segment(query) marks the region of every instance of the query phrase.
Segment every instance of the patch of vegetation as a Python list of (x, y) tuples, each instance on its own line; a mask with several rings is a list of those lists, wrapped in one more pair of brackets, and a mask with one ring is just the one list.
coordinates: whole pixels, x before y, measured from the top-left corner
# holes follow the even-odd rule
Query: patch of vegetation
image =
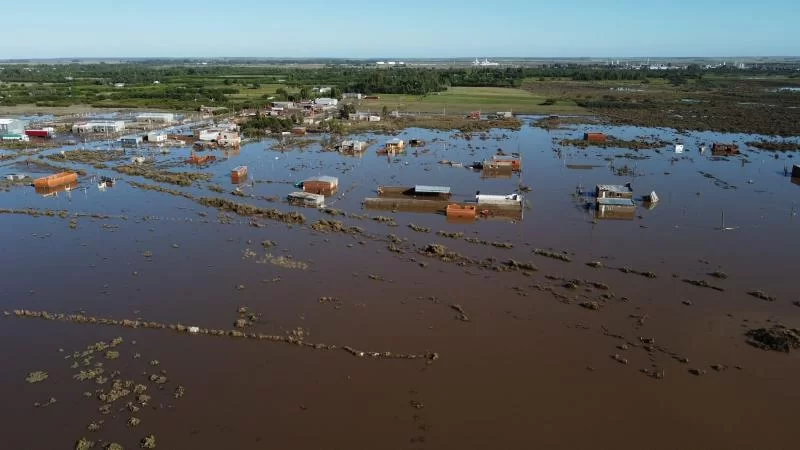
[(29, 373), (25, 380), (29, 383), (38, 383), (46, 380), (49, 376), (46, 372), (42, 371), (37, 371)]
[(763, 150), (772, 151), (787, 152), (796, 151), (800, 150), (800, 144), (794, 142), (788, 141), (772, 141), (762, 140), (760, 141), (750, 141), (745, 143), (746, 145)]
[(48, 159), (55, 161), (63, 161), (78, 162), (90, 164), (119, 160), (125, 157), (125, 150), (72, 150), (61, 153), (56, 153), (44, 156)]
[(643, 139), (625, 140), (616, 138), (612, 136), (608, 136), (606, 140), (601, 142), (591, 141), (580, 139), (564, 139), (558, 142), (560, 146), (570, 146), (582, 148), (594, 147), (607, 148), (623, 148), (635, 150), (652, 149), (662, 148), (671, 144), (661, 140), (647, 140)]
[(150, 179), (154, 181), (167, 183), (182, 186), (189, 186), (198, 181), (206, 181), (211, 179), (211, 175), (206, 173), (188, 172), (172, 172), (163, 170), (159, 170), (148, 164), (133, 164), (129, 165), (123, 165), (115, 166), (114, 170), (121, 173), (132, 176), (139, 176)]

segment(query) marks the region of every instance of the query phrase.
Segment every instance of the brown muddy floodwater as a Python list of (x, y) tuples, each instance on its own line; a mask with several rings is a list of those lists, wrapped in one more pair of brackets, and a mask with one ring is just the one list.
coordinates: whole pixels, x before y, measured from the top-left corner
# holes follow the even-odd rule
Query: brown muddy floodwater
[[(795, 449), (800, 351), (790, 330), (770, 342), (789, 351), (770, 351), (748, 344), (748, 330), (778, 326), (800, 328), (800, 294), (795, 279), (800, 267), (800, 187), (783, 172), (797, 160), (795, 154), (758, 151), (743, 144), (759, 136), (616, 127), (585, 127), (547, 131), (526, 126), (517, 132), (498, 130), (466, 140), (460, 133), (407, 129), (398, 137), (426, 139), (427, 145), (394, 158), (374, 152), (389, 136), (358, 136), (379, 141), (360, 159), (322, 151), (319, 143), (278, 151), (273, 140), (248, 143), (238, 152), (213, 151), (217, 161), (200, 169), (184, 164), (190, 149), (132, 150), (102, 170), (87, 164), (47, 161), (88, 172), (74, 188), (42, 196), (31, 187), (10, 185), (0, 196), (2, 290), (0, 328), (2, 449), (68, 449), (117, 443), (128, 449), (155, 442), (162, 449), (573, 449)], [(499, 219), (450, 224), (442, 214), (365, 210), (360, 204), (381, 185), (449, 185), (457, 202), (482, 194), (509, 194), (526, 185), (524, 220)], [(345, 216), (283, 203), (297, 181), (320, 174), (339, 177), (339, 193), (325, 200)], [(557, 143), (596, 129), (626, 140), (645, 135), (686, 145), (678, 155), (672, 145), (646, 150), (560, 147)], [(637, 209), (627, 220), (596, 219), (592, 197), (595, 184), (633, 184)], [(152, 157), (157, 170), (200, 171), (213, 176), (184, 188), (110, 170), (138, 155)], [(494, 178), (441, 160), (470, 165), (499, 151), (522, 154), (522, 175)], [(305, 223), (284, 223), (273, 215), (243, 216), (208, 205), (203, 196), (305, 215)], [(713, 142), (738, 142), (743, 154), (716, 159), (698, 149)], [(0, 174), (44, 172), (7, 152)], [(235, 196), (229, 172), (247, 164), (250, 174)], [(114, 186), (99, 190), (93, 176), (119, 177)], [(661, 201), (650, 210), (639, 199), (655, 189)], [(341, 220), (342, 228), (317, 224), (317, 220)]]

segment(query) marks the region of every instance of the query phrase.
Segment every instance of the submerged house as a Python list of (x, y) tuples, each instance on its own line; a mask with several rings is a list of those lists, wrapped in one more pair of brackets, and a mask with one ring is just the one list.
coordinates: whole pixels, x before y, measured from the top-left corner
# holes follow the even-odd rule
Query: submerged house
[(377, 190), (379, 197), (390, 198), (400, 198), (424, 200), (448, 200), (451, 196), (451, 188), (447, 186), (438, 186), (417, 185), (413, 186), (379, 186)]
[(366, 142), (357, 140), (344, 140), (340, 145), (339, 151), (343, 153), (358, 153), (364, 151), (366, 148)]
[(623, 185), (611, 185), (601, 184), (596, 186), (596, 195), (597, 199), (612, 198), (633, 199), (633, 190), (630, 183)]
[(510, 167), (514, 171), (521, 171), (521, 158), (502, 157), (494, 154), (491, 161), (484, 162), (484, 167), (494, 168), (503, 167)]
[(302, 187), (305, 193), (309, 193), (325, 195), (333, 195), (338, 189), (338, 178), (330, 176), (320, 176), (307, 179), (302, 182)]
[(505, 195), (482, 194), (478, 191), (476, 194), (476, 200), (479, 205), (511, 206), (522, 206), (523, 196), (517, 193)]
[(796, 164), (794, 164), (792, 168), (792, 170), (791, 174), (792, 178), (800, 178), (800, 165)]
[(325, 198), (323, 195), (306, 192), (299, 192), (293, 192), (288, 195), (287, 198), (290, 203), (297, 204), (302, 206), (315, 207), (323, 207)]
[(735, 155), (740, 153), (738, 145), (734, 144), (718, 143), (714, 143), (712, 146), (712, 156), (722, 156)]
[(636, 207), (633, 197), (633, 190), (630, 183), (623, 185), (596, 185), (596, 218), (601, 219), (633, 219)]
[(139, 135), (131, 135), (125, 136), (120, 138), (121, 145), (126, 146), (139, 146), (143, 141), (143, 137)]
[(390, 140), (385, 143), (385, 149), (388, 151), (394, 150), (395, 151), (401, 151), (403, 150), (405, 146), (405, 142), (399, 138), (395, 138)]

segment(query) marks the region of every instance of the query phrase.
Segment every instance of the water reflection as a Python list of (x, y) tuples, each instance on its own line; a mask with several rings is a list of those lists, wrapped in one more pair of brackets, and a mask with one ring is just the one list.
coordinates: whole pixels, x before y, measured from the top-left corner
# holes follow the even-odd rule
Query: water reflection
[(58, 196), (59, 193), (66, 192), (68, 193), (78, 188), (79, 184), (78, 182), (73, 183), (54, 187), (50, 187), (42, 186), (35, 187), (35, 192), (45, 197)]

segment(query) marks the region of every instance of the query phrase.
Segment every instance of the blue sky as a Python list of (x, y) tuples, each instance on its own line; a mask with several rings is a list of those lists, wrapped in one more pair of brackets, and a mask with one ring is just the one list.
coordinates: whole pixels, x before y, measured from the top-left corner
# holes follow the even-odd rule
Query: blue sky
[(296, 57), (492, 57), (515, 56), (531, 57), (620, 56), (653, 57), (670, 56), (800, 56), (800, 2), (796, 0), (764, 0), (757, 2), (738, 0), (676, 0), (657, 2), (622, 0), (603, 2), (587, 0), (542, 1), (538, 0), (404, 0), (389, 2), (378, 0), (310, 0), (286, 2), (263, 0), (139, 0), (123, 3), (113, 0), (8, 0), (0, 8), (0, 59), (60, 57), (204, 57), (229, 56)]

